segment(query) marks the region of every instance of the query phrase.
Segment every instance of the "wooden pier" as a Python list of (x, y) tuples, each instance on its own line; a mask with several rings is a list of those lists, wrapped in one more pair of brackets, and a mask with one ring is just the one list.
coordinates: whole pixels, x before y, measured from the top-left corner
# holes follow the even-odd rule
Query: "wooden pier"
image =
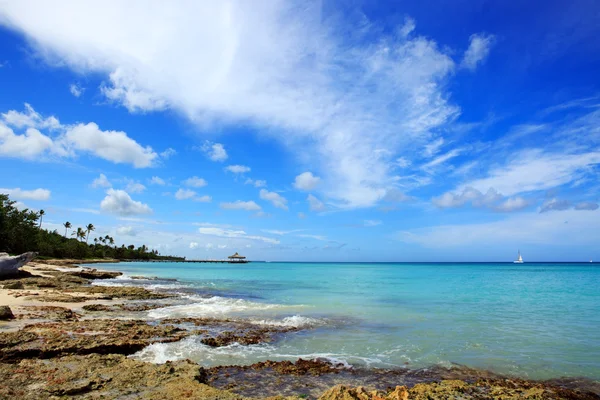
[(223, 263), (230, 264), (242, 264), (249, 263), (252, 261), (244, 260), (226, 260), (228, 259), (220, 260), (216, 260), (210, 259), (212, 260), (168, 260), (170, 261), (162, 260), (130, 260), (136, 262), (162, 262), (185, 263), (218, 263), (225, 264)]

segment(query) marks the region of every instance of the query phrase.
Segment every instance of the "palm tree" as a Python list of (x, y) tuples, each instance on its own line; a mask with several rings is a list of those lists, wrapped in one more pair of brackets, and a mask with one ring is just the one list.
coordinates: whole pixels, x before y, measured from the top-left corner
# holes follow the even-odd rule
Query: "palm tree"
[(77, 231), (72, 232), (72, 236), (74, 236), (79, 240), (80, 240), (86, 236), (85, 231), (80, 226), (79, 228), (78, 226)]
[(40, 221), (39, 223), (39, 227), (41, 230), (43, 215), (45, 215), (45, 212), (42, 208), (39, 212)]
[(87, 232), (86, 239), (86, 244), (88, 243), (89, 235), (90, 232), (95, 230), (95, 229), (94, 225), (90, 223), (91, 224), (88, 224), (86, 228)]
[(67, 235), (67, 231), (72, 227), (71, 223), (67, 221), (63, 225), (65, 228), (65, 238)]

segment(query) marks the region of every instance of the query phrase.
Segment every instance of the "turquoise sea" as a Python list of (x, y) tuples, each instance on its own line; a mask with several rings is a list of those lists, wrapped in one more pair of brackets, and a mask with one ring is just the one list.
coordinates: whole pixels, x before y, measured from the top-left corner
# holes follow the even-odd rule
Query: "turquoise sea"
[[(540, 263), (513, 264), (505, 263), (276, 263), (222, 264), (164, 263), (102, 264), (102, 268), (122, 271), (126, 275), (118, 279), (99, 282), (106, 285), (136, 285), (182, 293), (186, 299), (184, 304), (148, 311), (148, 318), (203, 316), (244, 318), (259, 322), (312, 328), (287, 335), (280, 342), (249, 346), (234, 345), (216, 349), (205, 346), (193, 337), (176, 343), (152, 345), (135, 356), (153, 362), (190, 358), (205, 366), (254, 363), (258, 361), (321, 357), (356, 366), (389, 368), (396, 367), (418, 368), (455, 363), (533, 379), (582, 376), (600, 380), (600, 264)], [(161, 278), (152, 280), (129, 279), (135, 275)]]

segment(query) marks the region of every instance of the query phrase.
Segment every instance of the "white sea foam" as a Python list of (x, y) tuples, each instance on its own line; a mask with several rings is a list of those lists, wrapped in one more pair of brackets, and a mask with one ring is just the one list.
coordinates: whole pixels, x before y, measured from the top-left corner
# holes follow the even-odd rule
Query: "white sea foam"
[(265, 360), (280, 361), (288, 360), (294, 362), (301, 358), (306, 360), (317, 359), (322, 360), (343, 368), (351, 368), (359, 366), (368, 367), (394, 366), (378, 358), (338, 353), (305, 353), (301, 352), (295, 353), (289, 348), (284, 349), (272, 344), (242, 345), (236, 343), (226, 346), (215, 348), (202, 344), (199, 337), (189, 337), (178, 342), (170, 343), (158, 343), (148, 346), (130, 357), (158, 364), (162, 364), (168, 361), (175, 361), (185, 359), (190, 359), (204, 366), (209, 367), (220, 365), (248, 365)]
[(250, 319), (250, 322), (261, 325), (279, 326), (286, 327), (304, 328), (309, 327), (322, 326), (327, 324), (328, 322), (324, 320), (308, 317), (297, 315), (294, 316), (286, 317), (281, 320), (269, 319), (264, 319), (260, 320), (256, 319)]
[(118, 278), (107, 280), (94, 280), (91, 284), (96, 286), (119, 287), (141, 287), (150, 290), (160, 290), (158, 289), (175, 290), (189, 288), (189, 286), (181, 284), (176, 282), (170, 283), (150, 283), (154, 281), (147, 281), (147, 283), (142, 280), (137, 280), (135, 283), (131, 282), (131, 279), (127, 277), (123, 278), (119, 276)]
[(168, 317), (196, 317), (259, 311), (264, 310), (282, 309), (290, 306), (277, 304), (261, 303), (240, 299), (228, 298), (216, 296), (205, 298), (193, 295), (183, 296), (195, 302), (190, 304), (180, 305), (153, 310), (148, 313), (149, 317), (158, 319)]

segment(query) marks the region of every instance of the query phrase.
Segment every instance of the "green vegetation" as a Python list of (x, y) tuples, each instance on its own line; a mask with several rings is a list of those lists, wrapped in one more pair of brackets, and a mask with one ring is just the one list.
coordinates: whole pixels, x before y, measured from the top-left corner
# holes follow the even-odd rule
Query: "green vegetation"
[(47, 213), (43, 210), (36, 212), (27, 209), (19, 210), (15, 207), (15, 201), (11, 201), (7, 194), (0, 194), (0, 250), (13, 254), (18, 254), (30, 251), (37, 251), (40, 257), (67, 258), (83, 259), (88, 258), (112, 258), (122, 260), (184, 260), (184, 257), (164, 256), (144, 245), (137, 248), (133, 245), (116, 247), (114, 239), (108, 235), (92, 239), (94, 244), (89, 244), (90, 235), (95, 229), (94, 225), (90, 223), (84, 228), (79, 227), (70, 233), (73, 238), (68, 237), (69, 230), (73, 227), (70, 222), (64, 222), (65, 232), (63, 236), (56, 230), (52, 232), (42, 229), (42, 218)]

